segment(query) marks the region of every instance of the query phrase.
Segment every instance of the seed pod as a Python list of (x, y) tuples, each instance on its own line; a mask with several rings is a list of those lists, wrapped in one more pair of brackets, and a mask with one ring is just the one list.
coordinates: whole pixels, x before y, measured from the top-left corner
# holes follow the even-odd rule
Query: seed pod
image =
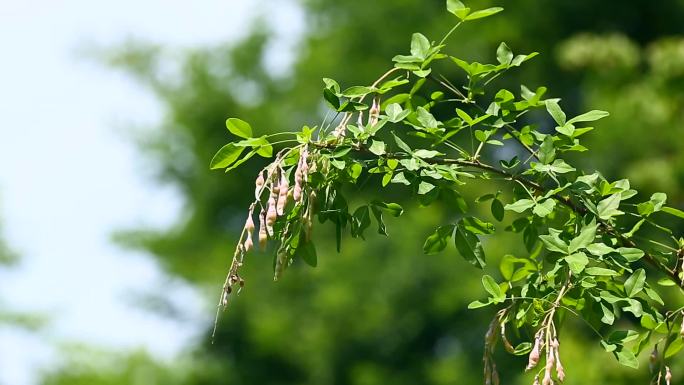
[(680, 336), (684, 337), (684, 315), (683, 313), (680, 329)]
[(363, 126), (363, 112), (359, 112), (357, 122), (357, 126), (360, 128), (364, 127)]
[(255, 228), (252, 216), (252, 212), (251, 209), (245, 223), (245, 230), (249, 233), (251, 233), (254, 229)]
[(540, 376), (536, 375), (534, 380), (533, 385), (540, 385), (539, 377)]
[(267, 239), (268, 237), (266, 228), (265, 219), (266, 214), (263, 209), (262, 209), (259, 215), (259, 222), (260, 224), (259, 229), (259, 233), (258, 238), (260, 247), (263, 251), (266, 247)]
[(666, 366), (666, 373), (665, 375), (666, 385), (671, 385), (671, 381), (672, 375), (669, 366)]
[(263, 172), (259, 172), (259, 173), (255, 182), (255, 199), (259, 199), (264, 186), (265, 181), (263, 176)]
[(542, 337), (538, 336), (535, 339), (535, 343), (529, 355), (528, 362), (528, 364), (525, 370), (527, 371), (537, 366), (538, 363), (540, 358), (541, 342), (541, 338)]
[(276, 203), (275, 198), (271, 195), (268, 202), (268, 208), (265, 219), (266, 223), (266, 229), (269, 236), (273, 236), (274, 232), (273, 227), (277, 218)]
[(244, 242), (244, 251), (247, 252), (251, 251), (253, 247), (253, 242), (251, 232), (247, 233), (246, 239)]
[(549, 346), (551, 347), (547, 347), (547, 353), (546, 360), (544, 377), (542, 380), (542, 385), (553, 385), (552, 375), (551, 375), (554, 365), (555, 361), (554, 356), (554, 350), (553, 346)]
[(289, 183), (287, 178), (284, 173), (281, 173), (281, 177), (279, 189), (279, 193), (277, 203), (277, 214), (281, 216), (284, 214), (284, 209), (287, 203), (288, 194), (289, 190)]
[(377, 124), (379, 117), (380, 107), (377, 99), (376, 97), (373, 101), (372, 106), (369, 112), (368, 126), (371, 127)]

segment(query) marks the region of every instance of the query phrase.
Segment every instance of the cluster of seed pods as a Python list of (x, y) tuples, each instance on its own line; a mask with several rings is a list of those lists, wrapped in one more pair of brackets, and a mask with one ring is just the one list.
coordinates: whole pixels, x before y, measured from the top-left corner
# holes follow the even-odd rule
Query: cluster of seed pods
[[(564, 369), (560, 359), (559, 350), (559, 343), (555, 333), (550, 334), (555, 328), (552, 323), (549, 327), (543, 327), (536, 333), (534, 345), (528, 359), (528, 364), (525, 370), (530, 370), (537, 366), (540, 360), (542, 352), (546, 351), (544, 374), (541, 380), (541, 385), (554, 385), (552, 373), (555, 368), (556, 376), (560, 382), (564, 382), (565, 376)], [(540, 385), (539, 374), (535, 378), (533, 385)]]
[[(380, 114), (380, 103), (378, 98), (374, 98), (370, 109), (368, 113), (368, 117), (366, 123), (366, 127), (373, 127), (378, 123)], [(340, 139), (345, 137), (346, 131), (346, 127), (349, 123), (353, 115), (352, 113), (347, 113), (333, 131), (332, 134), (334, 137)], [(364, 127), (363, 118), (364, 120), (364, 115), (362, 111), (358, 113), (357, 120), (357, 127)]]

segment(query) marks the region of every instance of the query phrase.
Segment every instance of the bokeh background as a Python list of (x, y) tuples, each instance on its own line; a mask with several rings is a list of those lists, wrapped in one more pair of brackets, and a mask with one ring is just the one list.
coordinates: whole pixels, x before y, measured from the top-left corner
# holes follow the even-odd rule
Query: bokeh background
[[(316, 124), (322, 118), (321, 77), (333, 77), (344, 85), (368, 84), (391, 65), (391, 56), (407, 51), (411, 33), (417, 30), (436, 40), (455, 22), (440, 0), (235, 0), (169, 1), (4, 0), (0, 2), (0, 288), (0, 385), (212, 384), (473, 384), (481, 382), (482, 337), (494, 310), (466, 311), (467, 303), (482, 296), (478, 272), (451, 251), (435, 256), (422, 256), (421, 244), (436, 224), (449, 220), (449, 211), (439, 207), (424, 208), (405, 200), (406, 216), (389, 224), (390, 239), (372, 235), (367, 242), (345, 239), (341, 254), (335, 252), (326, 227), (318, 230), (319, 268), (295, 265), (278, 284), (271, 282), (270, 255), (254, 254), (245, 268), (246, 288), (221, 319), (215, 344), (210, 339), (215, 303), (249, 199), (258, 161), (228, 175), (208, 171), (208, 161), (228, 138), (224, 124), (226, 117), (241, 117), (262, 131), (297, 130), (304, 124)], [(516, 52), (538, 51), (542, 54), (497, 84), (505, 88), (549, 86), (549, 96), (560, 97), (571, 115), (594, 107), (612, 112), (589, 137), (591, 151), (576, 159), (587, 171), (600, 170), (610, 179), (627, 177), (647, 195), (655, 191), (667, 192), (671, 206), (684, 208), (684, 0), (636, 1), (554, 0), (470, 0), (472, 7), (505, 6), (504, 14), (462, 28), (451, 39), (450, 54), (490, 62), (499, 43), (504, 40)], [(618, 366), (581, 324), (570, 324), (562, 341), (568, 384), (617, 384), (648, 383), (646, 365), (637, 371)], [(521, 371), (525, 360), (500, 354), (498, 360), (504, 384), (532, 383)], [(506, 236), (488, 240), (486, 247), (491, 260), (522, 248)], [(458, 71), (448, 75), (459, 82)]]

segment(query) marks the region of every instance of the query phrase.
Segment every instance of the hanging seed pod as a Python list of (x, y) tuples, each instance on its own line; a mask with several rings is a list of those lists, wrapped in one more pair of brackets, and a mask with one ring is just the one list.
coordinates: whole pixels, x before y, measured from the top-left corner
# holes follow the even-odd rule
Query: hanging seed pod
[(252, 236), (251, 232), (249, 233), (247, 233), (246, 239), (244, 242), (244, 252), (248, 252), (251, 251), (254, 245), (253, 243)]
[(361, 128), (364, 126), (363, 123), (363, 112), (359, 112), (357, 120), (357, 125), (360, 129)]
[(534, 380), (533, 385), (540, 385), (539, 377), (540, 376), (536, 375)]
[(559, 343), (558, 341), (555, 337), (551, 345), (553, 346), (556, 363), (556, 375), (560, 382), (564, 382), (565, 374), (564, 369), (561, 362), (559, 352)]
[(289, 188), (289, 182), (284, 172), (281, 172), (281, 176), (279, 188), (279, 193), (277, 203), (277, 214), (281, 216), (284, 214), (284, 210), (287, 203)]
[(506, 333), (505, 322), (501, 322), (500, 327), (500, 334), (502, 342), (506, 351), (510, 353), (514, 353), (515, 349), (509, 341), (506, 336)]
[(268, 237), (267, 232), (265, 221), (265, 218), (266, 214), (263, 209), (262, 209), (259, 215), (259, 232), (258, 239), (261, 250), (265, 250), (267, 242)]
[(268, 202), (268, 208), (265, 219), (266, 225), (266, 229), (269, 236), (273, 236), (274, 234), (273, 226), (277, 218), (276, 201), (272, 194)]
[(535, 339), (535, 343), (529, 355), (528, 362), (528, 364), (525, 370), (527, 371), (537, 366), (538, 363), (540, 358), (541, 342), (541, 336), (537, 336)]
[(258, 175), (255, 182), (255, 199), (259, 200), (262, 192), (264, 188), (265, 181), (263, 175), (263, 171), (258, 173)]
[(547, 347), (547, 352), (544, 377), (542, 380), (542, 385), (553, 385), (552, 374), (551, 374), (554, 367), (555, 360), (554, 357), (554, 351), (553, 347)]
[(680, 336), (684, 337), (684, 312), (682, 312), (682, 319), (680, 329)]
[(371, 127), (377, 124), (379, 119), (380, 107), (377, 98), (374, 98), (373, 101), (371, 108), (369, 111), (368, 126)]
[(666, 366), (666, 373), (665, 375), (666, 385), (671, 385), (671, 381), (672, 377), (671, 371), (669, 367), (670, 366)]

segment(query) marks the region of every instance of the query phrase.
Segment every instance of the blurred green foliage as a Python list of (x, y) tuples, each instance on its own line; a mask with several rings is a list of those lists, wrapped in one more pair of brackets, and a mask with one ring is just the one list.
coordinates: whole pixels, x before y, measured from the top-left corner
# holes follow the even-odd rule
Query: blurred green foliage
[[(466, 311), (467, 303), (482, 296), (478, 273), (455, 255), (422, 256), (421, 244), (433, 227), (452, 213), (438, 208), (422, 209), (408, 204), (404, 226), (389, 224), (390, 239), (373, 236), (366, 242), (345, 240), (341, 254), (335, 253), (328, 228), (319, 228), (319, 258), (319, 267), (313, 270), (300, 265), (290, 269), (286, 278), (275, 284), (270, 279), (270, 255), (253, 256), (245, 268), (246, 289), (222, 316), (216, 342), (209, 343), (210, 324), (205, 338), (175, 363), (165, 364), (139, 354), (82, 365), (67, 361), (45, 377), (44, 384), (177, 384), (383, 384), (388, 383), (457, 384), (481, 382), (482, 337), (493, 314), (490, 310)], [(136, 229), (117, 234), (119, 242), (151, 252), (168, 273), (181, 277), (217, 298), (236, 236), (242, 226), (257, 170), (263, 165), (255, 162), (226, 176), (208, 170), (209, 159), (225, 141), (224, 120), (239, 115), (261, 131), (293, 130), (322, 119), (321, 77), (333, 76), (344, 85), (366, 84), (391, 65), (389, 58), (404, 51), (414, 30), (433, 38), (441, 35), (453, 24), (441, 1), (403, 0), (370, 2), (366, 1), (301, 0), (309, 32), (303, 37), (295, 64), (285, 75), (272, 76), (264, 67), (265, 52), (274, 37), (266, 16), (247, 38), (235, 45), (200, 48), (185, 53), (175, 74), (167, 71), (170, 60), (163, 47), (133, 41), (109, 52), (106, 60), (152, 90), (166, 107), (166, 116), (154, 133), (139, 138), (140, 149), (153, 161), (159, 181), (179, 188), (185, 200), (184, 216), (169, 230)], [(515, 52), (540, 51), (540, 56), (512, 75), (500, 87), (549, 85), (551, 97), (561, 97), (571, 116), (588, 107), (611, 111), (611, 117), (602, 124), (605, 130), (593, 132), (589, 147), (595, 150), (578, 160), (589, 170), (598, 169), (611, 179), (629, 176), (641, 190), (666, 191), (673, 206), (684, 206), (684, 153), (681, 79), (684, 63), (679, 35), (684, 14), (684, 0), (601, 2), (581, 0), (495, 2), (472, 0), (478, 8), (503, 4), (507, 10), (483, 25), (466, 26), (453, 37), (459, 56), (491, 60), (497, 45), (504, 39)], [(578, 323), (564, 348), (569, 384), (647, 382), (648, 370), (630, 371), (620, 367), (596, 344), (585, 343), (590, 331)], [(505, 383), (532, 383), (518, 369), (525, 365), (518, 359), (501, 353), (498, 363)], [(524, 250), (505, 237), (490, 240), (485, 246), (493, 257)], [(597, 70), (598, 64), (610, 64), (611, 71)], [(462, 75), (453, 72), (452, 81), (459, 82)], [(497, 191), (495, 184), (480, 189)]]

